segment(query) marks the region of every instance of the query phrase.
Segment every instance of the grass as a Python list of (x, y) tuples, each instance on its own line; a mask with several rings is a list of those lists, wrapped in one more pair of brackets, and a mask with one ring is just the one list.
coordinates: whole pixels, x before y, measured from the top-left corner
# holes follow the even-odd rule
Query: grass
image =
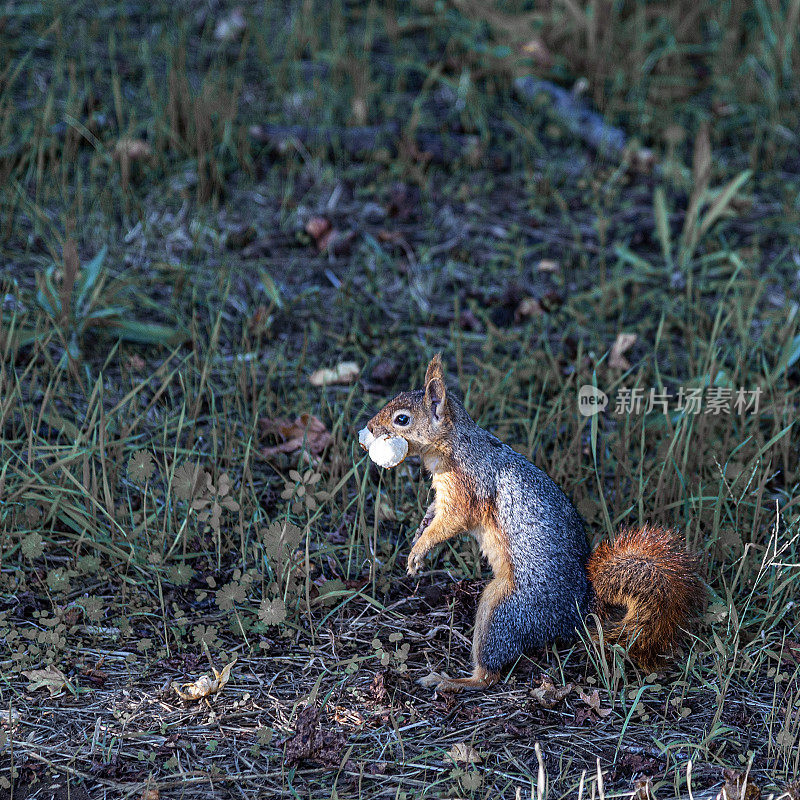
[[(768, 795), (797, 797), (800, 739), (798, 404), (800, 369), (796, 107), (798, 3), (675, 3), (658, 15), (645, 4), (564, 3), (532, 12), (522, 4), (426, 3), (243, 4), (243, 30), (228, 4), (198, 9), (135, 0), (99, 8), (54, 3), (7, 5), (0, 17), (0, 212), (1, 235), (0, 492), (0, 796), (345, 797), (627, 796), (647, 776), (656, 797), (713, 796), (736, 769)], [(428, 357), (439, 349), (474, 418), (547, 470), (575, 501), (595, 541), (643, 520), (679, 526), (702, 561), (710, 603), (680, 658), (659, 674), (641, 675), (623, 654), (586, 641), (529, 654), (490, 693), (436, 698), (413, 682), (431, 669), (466, 673), (475, 604), (487, 569), (467, 537), (443, 548), (417, 582), (404, 576), (409, 540), (428, 503), (428, 482), (414, 463), (379, 472), (356, 446), (355, 431), (394, 392), (420, 385)], [(594, 153), (546, 101), (523, 99), (513, 79), (526, 71), (566, 86), (587, 77), (587, 99), (656, 162)], [(760, 390), (758, 413), (676, 413), (678, 391)], [(672, 393), (671, 413), (613, 413), (623, 388)], [(227, 686), (205, 701), (185, 701), (171, 688), (234, 662)], [(354, 384), (314, 387), (309, 374), (350, 359), (362, 368)], [(330, 435), (293, 429), (303, 447), (279, 453), (276, 431), (310, 412)], [(607, 412), (589, 419), (577, 413), (577, 389), (594, 383), (611, 398)], [(574, 689), (552, 709), (536, 699), (542, 675)], [(609, 353), (620, 332), (637, 335), (624, 366)]]

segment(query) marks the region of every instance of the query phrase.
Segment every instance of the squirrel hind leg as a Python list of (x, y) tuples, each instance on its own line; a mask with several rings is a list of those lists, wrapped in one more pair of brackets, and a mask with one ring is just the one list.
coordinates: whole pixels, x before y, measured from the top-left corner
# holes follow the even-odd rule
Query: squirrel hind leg
[(503, 666), (513, 660), (506, 651), (510, 649), (510, 655), (515, 656), (519, 654), (509, 627), (509, 621), (504, 619), (497, 620), (497, 609), (513, 592), (513, 584), (507, 575), (497, 575), (486, 587), (480, 599), (476, 615), (472, 651), (474, 667), (472, 675), (467, 678), (454, 678), (433, 672), (417, 682), (421, 685), (434, 688), (438, 691), (458, 692), (464, 690), (479, 690), (488, 688), (497, 683)]
[(456, 692), (464, 690), (478, 690), (487, 688), (495, 684), (499, 679), (499, 673), (493, 673), (480, 666), (475, 666), (472, 676), (465, 678), (451, 678), (446, 675), (433, 672), (417, 681), (422, 686), (433, 688), (437, 691)]

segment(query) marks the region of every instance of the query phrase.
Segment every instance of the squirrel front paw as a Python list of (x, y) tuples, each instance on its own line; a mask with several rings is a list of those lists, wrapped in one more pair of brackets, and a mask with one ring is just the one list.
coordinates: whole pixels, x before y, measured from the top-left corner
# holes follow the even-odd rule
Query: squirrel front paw
[(427, 551), (415, 545), (409, 554), (407, 569), (407, 573), (410, 577), (416, 575), (423, 565)]
[(427, 527), (430, 525), (434, 518), (435, 514), (435, 503), (432, 503), (429, 507), (424, 517), (420, 523), (416, 531), (412, 541), (412, 545), (416, 544)]

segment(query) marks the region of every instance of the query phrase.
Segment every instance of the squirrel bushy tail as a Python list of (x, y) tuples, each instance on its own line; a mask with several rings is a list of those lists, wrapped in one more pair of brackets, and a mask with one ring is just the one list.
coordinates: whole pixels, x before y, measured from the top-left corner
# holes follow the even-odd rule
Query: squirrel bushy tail
[(595, 611), (603, 624), (604, 636), (625, 646), (633, 659), (646, 669), (657, 666), (663, 655), (671, 651), (681, 637), (682, 629), (697, 611), (705, 593), (697, 571), (697, 559), (686, 551), (683, 538), (677, 531), (657, 526), (647, 525), (620, 531), (613, 542), (603, 542), (592, 553), (587, 564), (587, 572), (595, 594)]

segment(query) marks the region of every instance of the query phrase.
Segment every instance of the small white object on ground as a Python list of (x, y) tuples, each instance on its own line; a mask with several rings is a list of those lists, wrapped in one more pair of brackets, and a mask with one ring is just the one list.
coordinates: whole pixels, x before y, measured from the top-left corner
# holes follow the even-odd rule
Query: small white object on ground
[(369, 455), (372, 461), (384, 468), (393, 468), (402, 462), (406, 457), (408, 450), (408, 443), (404, 438), (387, 434), (374, 439), (369, 447)]
[(316, 370), (309, 378), (309, 382), (314, 386), (320, 387), (332, 384), (347, 385), (351, 384), (359, 377), (360, 371), (359, 365), (355, 362), (340, 362), (333, 369), (325, 368)]

